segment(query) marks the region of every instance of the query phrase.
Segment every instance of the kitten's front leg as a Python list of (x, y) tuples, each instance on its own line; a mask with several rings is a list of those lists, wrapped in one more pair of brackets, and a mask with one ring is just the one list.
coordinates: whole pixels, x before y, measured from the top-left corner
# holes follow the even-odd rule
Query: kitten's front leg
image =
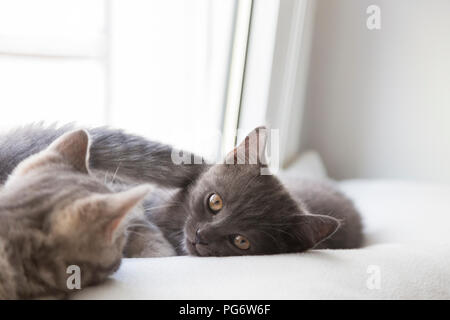
[(127, 228), (126, 235), (127, 233), (127, 242), (123, 252), (125, 258), (130, 258), (159, 257), (175, 256), (176, 253), (173, 247), (167, 240), (159, 229), (146, 219), (142, 218), (137, 218), (132, 220)]

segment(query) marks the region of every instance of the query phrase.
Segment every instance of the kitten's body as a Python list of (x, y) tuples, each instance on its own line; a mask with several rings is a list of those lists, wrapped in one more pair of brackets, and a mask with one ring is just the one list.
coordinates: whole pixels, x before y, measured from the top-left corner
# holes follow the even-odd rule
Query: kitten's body
[[(194, 165), (184, 166), (177, 165), (172, 162), (171, 155), (173, 149), (169, 146), (148, 140), (136, 135), (127, 134), (120, 130), (109, 129), (105, 127), (97, 127), (89, 130), (91, 141), (89, 164), (92, 171), (100, 170), (106, 179), (110, 180), (113, 176), (132, 183), (152, 182), (162, 187), (185, 187), (199, 174), (202, 168)], [(45, 127), (39, 124), (23, 126), (0, 135), (0, 184), (2, 184), (20, 161), (44, 149), (53, 141), (64, 133), (74, 129), (74, 125), (67, 125), (60, 127), (53, 126)]]
[(0, 276), (0, 299), (17, 299), (18, 297), (17, 290), (17, 283), (15, 280), (15, 275), (14, 268), (11, 264), (8, 251), (8, 244), (4, 239), (0, 238), (0, 271), (1, 269)]
[[(162, 232), (178, 254), (217, 255), (263, 254), (302, 251), (312, 247), (321, 248), (352, 248), (360, 246), (362, 239), (360, 217), (350, 200), (327, 183), (292, 180), (281, 183), (278, 177), (259, 175), (259, 165), (209, 165), (205, 164), (177, 165), (171, 161), (172, 148), (140, 137), (105, 128), (90, 129), (92, 143), (89, 161), (92, 170), (102, 177), (106, 175), (126, 183), (151, 182), (165, 188), (171, 188), (170, 192), (160, 190), (160, 197), (153, 196), (146, 201), (146, 214), (151, 227), (133, 226), (129, 243), (124, 251), (126, 256), (149, 256), (170, 254), (170, 250), (164, 246), (153, 249), (146, 247), (146, 243), (158, 242)], [(41, 150), (71, 127), (55, 128), (43, 128), (39, 126), (29, 126), (0, 137), (0, 181), (4, 181), (14, 166), (25, 157)], [(227, 233), (240, 231), (245, 224), (251, 229), (261, 226), (261, 233), (252, 235), (260, 246), (255, 245), (248, 251), (240, 251), (225, 244)], [(220, 215), (210, 217), (204, 207), (204, 194), (212, 191), (220, 193), (227, 202)], [(210, 247), (197, 243), (197, 232), (204, 231), (204, 238), (209, 239)], [(298, 226), (298, 231), (290, 226)], [(251, 234), (259, 230), (250, 230)]]
[(81, 129), (63, 135), (42, 151), (18, 162), (13, 171), (0, 188), (0, 299), (18, 299), (54, 296), (63, 296), (72, 291), (67, 284), (69, 266), (77, 266), (80, 271), (79, 284), (81, 288), (101, 282), (119, 268), (127, 238), (125, 232), (128, 220), (142, 212), (137, 205), (146, 197), (150, 186), (138, 186), (125, 191), (117, 192), (92, 175), (87, 164), (89, 140), (87, 133)]
[[(290, 176), (282, 176), (277, 178), (271, 177), (273, 179), (279, 179), (282, 184), (279, 188), (276, 188), (273, 194), (273, 201), (276, 201), (277, 193), (282, 194), (286, 188), (296, 203), (305, 213), (312, 214), (330, 216), (337, 219), (341, 222), (340, 227), (333, 235), (322, 242), (315, 245), (316, 249), (328, 248), (332, 249), (337, 248), (356, 248), (362, 245), (362, 225), (360, 215), (350, 200), (334, 186), (332, 182), (301, 179)], [(160, 204), (167, 204), (160, 209), (147, 212), (148, 219), (160, 227), (165, 236), (176, 249), (177, 252), (180, 256), (186, 254), (186, 246), (184, 229), (191, 210), (187, 207), (191, 193), (182, 188), (169, 197), (164, 192), (158, 195), (165, 200), (160, 201)], [(254, 192), (244, 195), (250, 198), (255, 196)], [(270, 178), (261, 175), (260, 179)], [(151, 196), (158, 196), (157, 191)], [(268, 214), (277, 214), (277, 212), (267, 213)], [(272, 201), (270, 198), (265, 201)], [(257, 224), (258, 220), (253, 221)], [(209, 169), (205, 168), (205, 172)], [(274, 225), (276, 228), (276, 221)]]

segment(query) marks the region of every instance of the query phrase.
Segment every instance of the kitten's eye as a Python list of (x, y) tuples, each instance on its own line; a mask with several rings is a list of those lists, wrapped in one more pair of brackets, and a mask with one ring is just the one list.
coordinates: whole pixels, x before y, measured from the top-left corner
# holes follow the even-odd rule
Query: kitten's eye
[(223, 205), (223, 203), (222, 199), (218, 194), (214, 193), (215, 194), (210, 195), (208, 199), (208, 205), (210, 209), (213, 213), (217, 213), (218, 212), (222, 209)]
[(242, 250), (248, 250), (250, 247), (250, 241), (245, 237), (241, 235), (234, 235), (232, 239), (234, 245), (238, 248)]

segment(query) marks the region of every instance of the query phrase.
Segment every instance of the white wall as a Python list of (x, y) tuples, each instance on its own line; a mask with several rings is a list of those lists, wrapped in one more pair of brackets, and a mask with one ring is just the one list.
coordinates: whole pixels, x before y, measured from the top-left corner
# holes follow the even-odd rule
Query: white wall
[[(302, 138), (302, 149), (315, 148), (322, 154), (331, 176), (338, 179), (351, 178), (390, 178), (443, 181), (450, 182), (450, 0), (341, 0), (337, 1), (317, 0), (313, 44)], [(381, 7), (381, 30), (369, 31), (366, 27), (366, 9), (371, 3)]]

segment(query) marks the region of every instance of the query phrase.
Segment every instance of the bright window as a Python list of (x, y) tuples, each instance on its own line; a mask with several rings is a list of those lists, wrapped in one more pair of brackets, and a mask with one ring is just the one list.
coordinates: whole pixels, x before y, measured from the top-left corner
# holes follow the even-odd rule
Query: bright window
[(1, 110), (0, 129), (39, 121), (64, 123), (75, 122), (84, 125), (112, 125), (209, 156), (218, 151), (221, 143), (220, 133), (223, 124), (236, 13), (237, 1), (209, 0), (126, 0), (0, 0), (0, 106)]

